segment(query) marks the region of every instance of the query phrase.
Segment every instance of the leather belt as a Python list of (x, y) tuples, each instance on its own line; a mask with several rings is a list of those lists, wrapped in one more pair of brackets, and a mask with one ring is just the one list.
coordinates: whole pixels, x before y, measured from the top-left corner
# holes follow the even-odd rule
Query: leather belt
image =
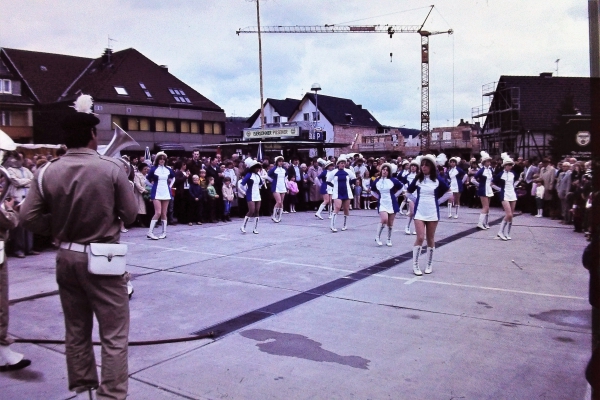
[(60, 247), (61, 248), (67, 250), (84, 253), (86, 253), (88, 245), (81, 244), (72, 242), (61, 242)]

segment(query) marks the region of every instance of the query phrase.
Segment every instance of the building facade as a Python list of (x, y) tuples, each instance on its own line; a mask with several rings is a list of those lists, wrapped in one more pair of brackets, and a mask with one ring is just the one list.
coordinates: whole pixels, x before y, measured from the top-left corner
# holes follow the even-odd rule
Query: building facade
[(432, 128), (431, 133), (430, 150), (436, 153), (445, 153), (449, 158), (455, 156), (459, 156), (464, 159), (469, 159), (474, 156), (478, 156), (481, 150), (479, 134), (480, 129), (478, 124), (472, 124), (461, 119), (457, 126), (443, 127), (438, 127)]

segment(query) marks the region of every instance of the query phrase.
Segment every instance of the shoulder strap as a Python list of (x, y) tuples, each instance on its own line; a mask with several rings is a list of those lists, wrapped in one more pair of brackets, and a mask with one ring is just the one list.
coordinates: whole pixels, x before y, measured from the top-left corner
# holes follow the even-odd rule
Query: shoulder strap
[(43, 200), (44, 198), (44, 193), (42, 185), (43, 176), (47, 168), (50, 164), (50, 162), (48, 162), (42, 166), (38, 175), (37, 183), (40, 194)]

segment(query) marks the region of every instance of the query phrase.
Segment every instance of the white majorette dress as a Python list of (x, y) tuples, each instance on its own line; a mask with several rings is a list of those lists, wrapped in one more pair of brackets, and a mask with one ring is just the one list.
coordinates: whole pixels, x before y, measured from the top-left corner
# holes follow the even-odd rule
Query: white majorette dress
[(511, 171), (502, 171), (501, 173), (497, 174), (494, 180), (494, 183), (501, 188), (500, 195), (500, 201), (517, 201), (516, 193), (514, 188), (515, 184), (515, 174)]
[(261, 201), (260, 188), (264, 182), (259, 175), (255, 173), (247, 173), (243, 179), (240, 185), (246, 185), (247, 187), (246, 196), (246, 200), (253, 202)]
[(463, 190), (463, 179), (465, 172), (461, 168), (457, 167), (453, 167), (447, 171), (446, 175), (450, 184), (450, 190), (454, 193), (461, 193)]
[(273, 180), (271, 186), (271, 191), (274, 193), (287, 193), (286, 182), (285, 183), (287, 171), (282, 167), (275, 166), (268, 171), (268, 176)]
[(333, 185), (332, 196), (333, 199), (339, 199), (344, 200), (353, 199), (353, 195), (351, 185), (356, 179), (355, 173), (351, 170), (346, 168), (341, 170), (336, 168), (327, 174), (327, 181)]
[(171, 191), (167, 180), (174, 178), (174, 173), (171, 168), (163, 166), (154, 166), (148, 174), (147, 179), (153, 183), (151, 192), (151, 196), (150, 196), (152, 200), (172, 200)]
[(438, 174), (436, 181), (432, 181), (427, 175), (422, 182), (417, 179), (414, 179), (407, 190), (410, 193), (417, 192), (414, 209), (414, 219), (424, 221), (440, 221), (438, 199), (444, 195), (448, 191), (449, 187), (445, 180)]
[(389, 178), (378, 178), (372, 186), (379, 195), (378, 204), (378, 212), (385, 212), (389, 214), (394, 214), (400, 211), (396, 194), (402, 189), (403, 185), (400, 181), (395, 178), (387, 179)]
[(476, 194), (480, 197), (493, 197), (494, 193), (492, 187), (493, 173), (491, 167), (483, 167), (475, 174), (475, 178), (479, 183), (479, 187)]

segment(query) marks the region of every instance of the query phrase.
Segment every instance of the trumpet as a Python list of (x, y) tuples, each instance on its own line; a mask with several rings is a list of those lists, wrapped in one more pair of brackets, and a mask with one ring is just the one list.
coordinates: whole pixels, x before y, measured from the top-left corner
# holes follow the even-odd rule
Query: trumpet
[(118, 125), (113, 122), (116, 127), (114, 135), (110, 143), (103, 148), (99, 149), (98, 152), (100, 154), (109, 157), (114, 157), (123, 164), (124, 170), (128, 177), (131, 172), (130, 168), (131, 168), (130, 164), (121, 158), (119, 154), (121, 150), (135, 145), (139, 146), (139, 143), (132, 138), (129, 134)]

